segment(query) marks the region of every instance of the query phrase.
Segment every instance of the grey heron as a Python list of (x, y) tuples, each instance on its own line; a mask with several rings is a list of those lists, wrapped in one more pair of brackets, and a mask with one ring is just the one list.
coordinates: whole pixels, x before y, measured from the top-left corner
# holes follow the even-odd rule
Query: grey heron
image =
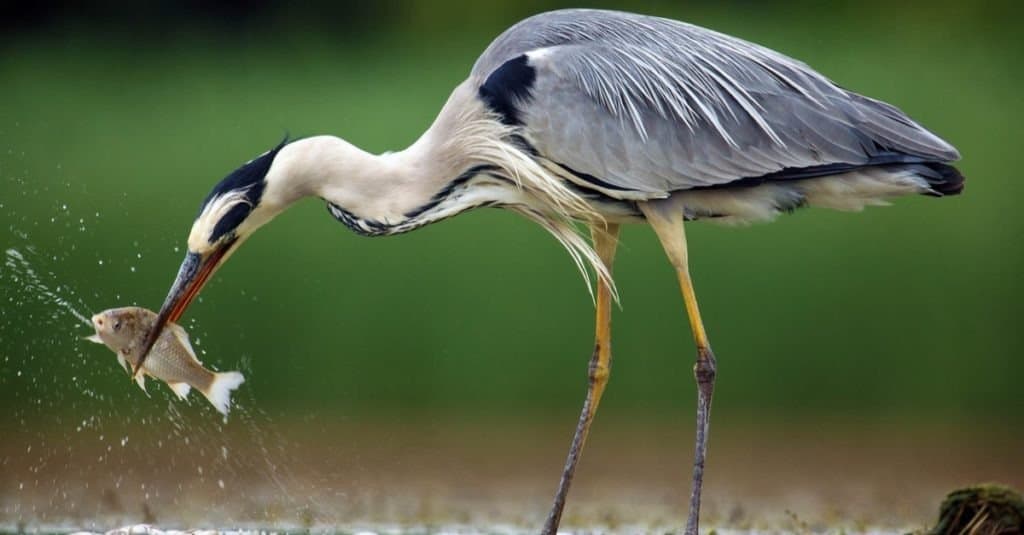
[[(188, 250), (144, 348), (142, 358), (167, 322), (177, 321), (211, 275), (252, 233), (299, 200), (313, 195), (326, 201), (329, 213), (356, 233), (374, 237), (404, 233), (477, 207), (499, 207), (517, 212), (544, 227), (566, 248), (591, 288), (590, 272), (595, 276), (596, 339), (589, 363), (586, 396), (544, 532), (556, 532), (577, 463), (610, 373), (610, 311), (618, 296), (611, 273), (621, 224), (637, 222), (650, 224), (675, 269), (696, 348), (697, 411), (695, 449), (687, 533), (697, 533), (716, 362), (699, 311), (689, 270), (684, 222), (704, 219), (726, 223), (764, 221), (807, 205), (854, 211), (905, 194), (952, 195), (962, 191), (964, 178), (950, 163), (960, 158), (957, 150), (891, 105), (845, 90), (804, 64), (772, 50), (730, 36), (674, 20), (603, 10), (562, 10), (535, 15), (510, 27), (489, 45), (424, 134), (405, 150), (373, 156), (337, 137), (324, 135), (284, 142), (227, 175), (203, 200), (187, 241)], [(589, 227), (590, 242), (578, 232), (580, 224)]]

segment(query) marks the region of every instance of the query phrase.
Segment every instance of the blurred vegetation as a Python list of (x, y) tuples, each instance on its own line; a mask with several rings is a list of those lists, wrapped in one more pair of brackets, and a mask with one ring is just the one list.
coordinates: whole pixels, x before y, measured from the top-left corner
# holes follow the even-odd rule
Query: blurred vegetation
[(1024, 525), (1024, 500), (1020, 493), (1009, 487), (997, 484), (985, 484), (954, 490), (947, 495), (940, 507), (938, 524), (923, 534), (932, 535), (949, 535), (969, 532), (998, 534), (1020, 532)]
[[(1022, 283), (1020, 150), (1022, 106), (1016, 4), (945, 2), (893, 5), (881, 2), (813, 3), (609, 2), (592, 3), (686, 20), (761, 43), (805, 61), (846, 87), (896, 104), (962, 150), (966, 194), (949, 199), (909, 198), (859, 215), (807, 209), (770, 224), (735, 230), (704, 223), (690, 225), (692, 267), (708, 328), (720, 362), (717, 410), (776, 415), (825, 411), (867, 418), (899, 415), (922, 419), (997, 417), (1021, 423)], [(28, 10), (9, 20), (0, 45), (0, 248), (22, 251), (45, 283), (84, 313), (132, 303), (158, 308), (173, 278), (197, 204), (225, 173), (276, 143), (284, 135), (337, 134), (373, 152), (403, 148), (422, 132), (491, 38), (523, 16), (562, 5), (556, 1), (465, 3), (312, 4), (301, 8), (276, 3), (212, 10), (193, 4), (100, 3), (93, 9)], [(261, 407), (351, 412), (425, 407), (459, 414), (578, 410), (592, 341), (592, 304), (569, 258), (543, 230), (510, 213), (482, 209), (410, 234), (373, 240), (352, 235), (312, 199), (289, 211), (247, 243), (207, 286), (185, 321), (209, 365), (248, 372), (246, 385)], [(687, 422), (693, 401), (692, 343), (673, 275), (649, 229), (626, 228), (616, 269), (623, 302), (614, 319), (615, 364), (604, 406), (612, 410), (672, 413)], [(118, 403), (140, 400), (105, 349), (78, 341), (88, 331), (51, 302), (12, 282), (10, 265), (0, 269), (0, 402), (56, 413), (99, 397)]]

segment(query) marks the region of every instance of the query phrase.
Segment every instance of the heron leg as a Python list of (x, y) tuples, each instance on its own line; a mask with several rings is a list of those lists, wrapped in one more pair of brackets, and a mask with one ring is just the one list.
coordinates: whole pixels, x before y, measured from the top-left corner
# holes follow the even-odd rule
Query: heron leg
[(685, 531), (686, 535), (697, 535), (698, 531), (702, 487), (708, 436), (711, 403), (716, 373), (716, 361), (702, 322), (688, 267), (688, 257), (682, 208), (669, 200), (640, 203), (640, 208), (657, 235), (671, 263), (675, 267), (697, 351), (697, 358), (694, 367), (694, 374), (698, 389), (695, 450), (689, 513)]
[[(611, 363), (610, 326), (612, 298), (611, 290), (605, 281), (598, 278), (596, 301), (596, 324), (595, 345), (588, 369), (588, 388), (583, 407), (561, 477), (551, 510), (542, 531), (543, 535), (553, 535), (557, 532), (567, 495), (580, 455), (609, 376)], [(618, 241), (619, 224), (593, 225), (591, 229), (595, 250), (610, 274)]]

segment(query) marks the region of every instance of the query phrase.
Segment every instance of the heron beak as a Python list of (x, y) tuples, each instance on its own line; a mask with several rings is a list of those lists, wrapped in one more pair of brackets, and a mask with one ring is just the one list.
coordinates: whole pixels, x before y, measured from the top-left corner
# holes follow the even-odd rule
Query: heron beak
[(182, 316), (189, 305), (198, 294), (211, 275), (222, 263), (235, 241), (231, 240), (225, 242), (216, 249), (204, 256), (198, 253), (188, 252), (181, 264), (176, 278), (161, 308), (155, 323), (145, 338), (139, 358), (132, 372), (132, 378), (136, 376), (152, 347), (167, 324), (175, 322)]

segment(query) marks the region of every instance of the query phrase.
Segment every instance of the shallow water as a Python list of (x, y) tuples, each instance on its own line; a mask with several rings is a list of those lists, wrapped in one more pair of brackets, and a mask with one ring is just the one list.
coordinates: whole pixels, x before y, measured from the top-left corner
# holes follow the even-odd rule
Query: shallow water
[[(33, 531), (81, 529), (100, 532), (143, 522), (166, 529), (222, 528), (287, 531), (422, 533), (531, 533), (542, 522), (564, 453), (565, 425), (510, 421), (500, 430), (476, 422), (447, 421), (427, 415), (409, 415), (365, 423), (315, 416), (263, 417), (251, 423), (240, 417), (219, 428), (203, 429), (207, 411), (193, 404), (172, 417), (197, 428), (186, 437), (164, 435), (170, 420), (154, 420), (126, 431), (107, 421), (103, 432), (126, 433), (127, 442), (100, 440), (96, 429), (85, 427), (75, 441), (59, 448), (61, 434), (29, 433), (0, 444), (4, 475), (0, 483), (0, 527)], [(704, 526), (741, 533), (769, 531), (905, 532), (933, 521), (946, 491), (970, 481), (999, 480), (1020, 487), (1024, 470), (1016, 460), (1024, 444), (1019, 438), (960, 434), (963, 428), (917, 429), (907, 434), (904, 426), (865, 428), (858, 432), (824, 426), (811, 433), (804, 427), (746, 425), (739, 427), (719, 426), (707, 481)], [(613, 416), (605, 419), (581, 464), (565, 517), (567, 532), (678, 532), (683, 522), (688, 454), (676, 446), (688, 441), (688, 428), (668, 429), (656, 422), (623, 422)]]

